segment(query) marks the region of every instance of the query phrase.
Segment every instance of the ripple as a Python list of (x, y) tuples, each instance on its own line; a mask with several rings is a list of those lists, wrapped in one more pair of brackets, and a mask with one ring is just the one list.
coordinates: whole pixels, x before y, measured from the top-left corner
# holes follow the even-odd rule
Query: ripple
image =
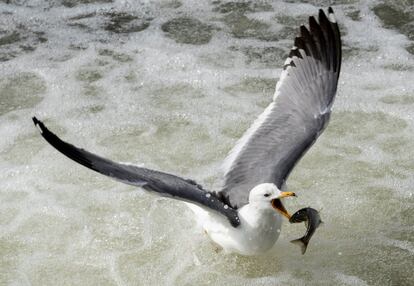
[(233, 2), (231, 1), (227, 2), (219, 1), (215, 0), (217, 1), (212, 1), (215, 6), (213, 9), (214, 12), (225, 13), (238, 12), (236, 13), (256, 12), (260, 12), (273, 11), (273, 8), (271, 4), (266, 2), (267, 1), (253, 1)]
[(79, 5), (86, 4), (93, 4), (106, 3), (110, 3), (114, 1), (112, 0), (62, 0), (62, 5), (66, 7), (71, 8), (75, 7)]
[(268, 68), (272, 67), (275, 68), (279, 68), (284, 62), (288, 54), (288, 50), (278, 47), (270, 46), (272, 47), (259, 47), (255, 46), (241, 47), (231, 46), (228, 50), (235, 51), (241, 51), (245, 55), (246, 59), (246, 63), (253, 66), (257, 68), (264, 68), (262, 67)]
[[(17, 138), (11, 146), (0, 153), (4, 159), (12, 163), (22, 165), (30, 163), (31, 158), (36, 155), (38, 151), (42, 149), (44, 146), (43, 142), (39, 142), (38, 133), (34, 131), (33, 133), (22, 135)], [(27, 147), (30, 146), (30, 148)]]
[(381, 112), (372, 112), (353, 111), (349, 112), (338, 112), (333, 114), (331, 125), (333, 127), (328, 129), (327, 132), (340, 136), (350, 135), (356, 139), (365, 140), (371, 140), (383, 134), (391, 134), (399, 132), (408, 126), (406, 121), (400, 118)]
[(213, 29), (212, 26), (205, 24), (199, 20), (194, 18), (188, 17), (179, 17), (168, 21), (161, 26), (162, 31), (170, 38), (174, 40), (178, 43), (197, 45), (201, 45), (209, 43), (212, 37), (212, 33)]
[(389, 96), (384, 96), (380, 98), (380, 101), (387, 104), (394, 104), (409, 105), (414, 104), (414, 95), (387, 95)]
[(250, 77), (246, 77), (238, 83), (224, 87), (225, 92), (236, 93), (244, 92), (247, 93), (260, 93), (265, 95), (269, 97), (269, 100), (271, 100), (271, 96), (274, 92), (277, 80), (272, 78)]
[(43, 95), (46, 91), (46, 85), (43, 79), (34, 73), (25, 72), (13, 75), (0, 79), (0, 92), (1, 96), (0, 101), (0, 116), (8, 112), (28, 108), (32, 108), (42, 101)]
[(404, 26), (408, 24), (412, 19), (410, 13), (403, 11), (403, 7), (398, 7), (390, 3), (383, 3), (378, 5), (373, 8), (374, 13), (378, 16), (383, 23), (385, 28), (394, 28), (402, 31), (404, 30)]
[(357, 9), (357, 10), (350, 11), (345, 14), (354, 21), (360, 21), (361, 19), (361, 11)]
[(230, 29), (232, 36), (236, 38), (256, 38), (260, 40), (269, 41), (278, 41), (278, 34), (270, 29), (270, 25), (264, 22), (254, 19), (249, 19), (246, 15), (237, 13), (231, 13), (223, 17), (223, 21)]
[(7, 27), (6, 31), (0, 30), (0, 62), (9, 60), (13, 59), (22, 54), (33, 52), (40, 45), (48, 41), (48, 39), (45, 32), (41, 31), (37, 31), (20, 23), (16, 25)]
[(104, 29), (111, 32), (120, 33), (128, 33), (139, 32), (144, 30), (149, 27), (150, 22), (146, 19), (141, 19), (136, 16), (123, 12), (109, 12), (104, 15), (109, 17), (109, 22), (105, 25)]
[(83, 30), (88, 33), (93, 34), (93, 37), (97, 37), (101, 41), (106, 40), (103, 36), (98, 34), (98, 31), (102, 29), (108, 32), (118, 34), (126, 34), (140, 32), (148, 28), (152, 19), (144, 13), (141, 14), (137, 13), (136, 14), (115, 10), (117, 9), (111, 9), (113, 10), (85, 13), (81, 13), (75, 16), (68, 18), (68, 25)]

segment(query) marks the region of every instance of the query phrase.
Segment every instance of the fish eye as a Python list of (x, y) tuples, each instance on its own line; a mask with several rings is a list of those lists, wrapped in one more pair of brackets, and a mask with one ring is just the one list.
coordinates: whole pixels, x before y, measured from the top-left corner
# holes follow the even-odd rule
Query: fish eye
[(270, 195), (271, 194), (268, 193), (264, 194), (264, 197), (269, 197)]

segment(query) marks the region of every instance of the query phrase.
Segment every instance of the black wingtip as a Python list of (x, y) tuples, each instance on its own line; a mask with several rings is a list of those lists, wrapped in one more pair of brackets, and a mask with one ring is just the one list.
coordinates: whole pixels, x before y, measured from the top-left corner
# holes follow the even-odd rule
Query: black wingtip
[(36, 117), (32, 117), (33, 123), (34, 121), (35, 126), (39, 124), (40, 122)]
[(310, 16), (309, 19), (309, 26), (314, 25), (318, 25), (318, 24), (314, 16)]
[(333, 14), (334, 12), (332, 8), (333, 7), (329, 7), (328, 9), (328, 13), (332, 14), (331, 13)]
[(42, 135), (46, 129), (47, 130), (43, 123), (35, 117), (32, 117), (32, 121), (33, 120), (35, 126), (38, 127), (39, 130)]
[(319, 21), (320, 25), (321, 23), (322, 18), (327, 20), (327, 17), (324, 11), (325, 10), (320, 9), (319, 12)]
[(325, 15), (325, 13), (323, 9), (319, 9), (319, 17), (321, 17), (321, 15)]

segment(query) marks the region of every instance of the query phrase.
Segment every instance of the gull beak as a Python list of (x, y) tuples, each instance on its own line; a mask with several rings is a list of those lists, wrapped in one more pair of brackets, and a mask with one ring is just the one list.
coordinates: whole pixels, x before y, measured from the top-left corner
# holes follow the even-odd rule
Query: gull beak
[(293, 192), (282, 192), (281, 195), (276, 198), (271, 200), (272, 207), (288, 219), (292, 218), (291, 217), (291, 216), (285, 208), (282, 203), (280, 199), (283, 198), (288, 197), (295, 196), (297, 195)]
[(293, 196), (297, 197), (295, 196), (297, 195), (293, 192), (281, 192), (281, 195), (278, 197), (279, 199), (282, 198)]

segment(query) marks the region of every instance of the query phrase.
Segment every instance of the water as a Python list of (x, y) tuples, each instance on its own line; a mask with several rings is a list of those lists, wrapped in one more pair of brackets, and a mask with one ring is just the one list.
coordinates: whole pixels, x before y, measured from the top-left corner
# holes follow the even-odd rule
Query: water
[[(164, 1), (59, 0), (47, 1), (27, 0), (2, 1), (0, 7), (0, 285), (369, 285), (414, 285), (414, 218), (413, 214), (414, 128), (414, 1), (307, 1), (301, 4), (290, 1), (281, 2)], [(321, 209), (325, 224), (315, 234), (305, 256), (288, 241), (303, 235), (304, 226), (284, 224), (280, 239), (269, 254), (259, 257), (246, 257), (216, 253), (213, 246), (196, 224), (191, 213), (182, 203), (159, 198), (93, 173), (63, 157), (41, 139), (30, 119), (35, 114), (66, 140), (105, 156), (194, 178), (210, 189), (219, 175), (218, 167), (237, 139), (270, 101), (281, 65), (291, 45), (297, 26), (327, 4), (332, 4), (340, 24), (344, 43), (344, 62), (331, 123), (324, 134), (296, 168), (289, 179), (289, 188), (300, 196), (285, 203), (291, 212), (305, 206)]]

